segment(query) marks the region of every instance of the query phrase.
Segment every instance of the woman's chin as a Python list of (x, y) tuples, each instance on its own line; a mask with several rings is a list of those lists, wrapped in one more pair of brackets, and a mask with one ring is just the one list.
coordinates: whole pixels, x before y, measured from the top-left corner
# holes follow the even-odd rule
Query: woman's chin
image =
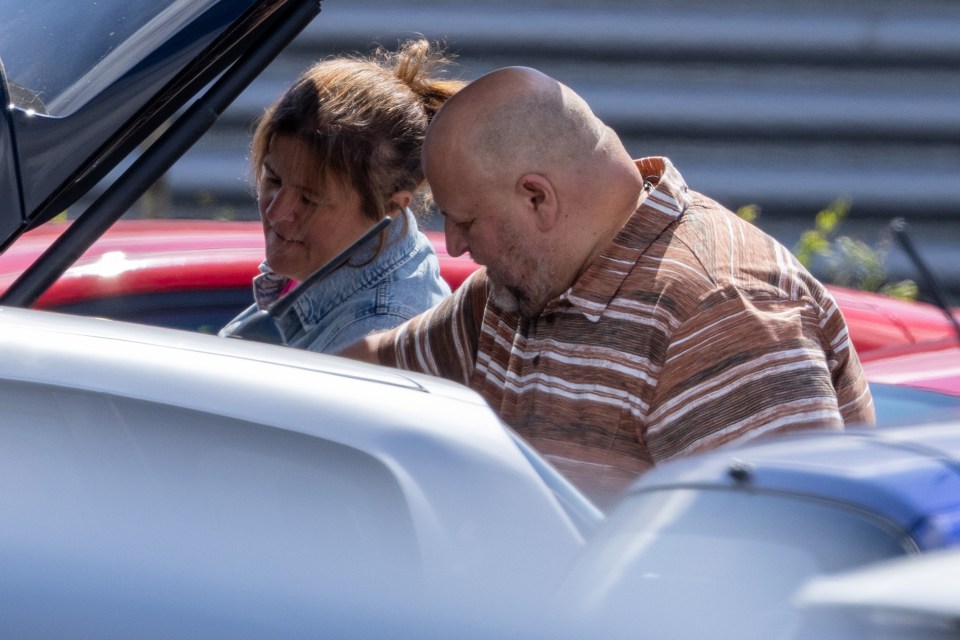
[(266, 261), (271, 271), (279, 275), (292, 279), (301, 280), (303, 277), (297, 277), (305, 271), (302, 261), (292, 259), (288, 252), (277, 253), (271, 252), (266, 253)]

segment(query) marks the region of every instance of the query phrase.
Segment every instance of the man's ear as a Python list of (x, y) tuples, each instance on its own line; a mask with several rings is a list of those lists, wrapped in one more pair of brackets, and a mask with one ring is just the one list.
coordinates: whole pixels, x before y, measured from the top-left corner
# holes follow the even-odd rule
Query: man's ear
[(559, 217), (557, 195), (556, 191), (550, 181), (540, 174), (529, 173), (521, 176), (517, 182), (516, 188), (518, 193), (524, 200), (528, 209), (535, 215), (537, 228), (542, 231), (550, 231), (557, 222)]

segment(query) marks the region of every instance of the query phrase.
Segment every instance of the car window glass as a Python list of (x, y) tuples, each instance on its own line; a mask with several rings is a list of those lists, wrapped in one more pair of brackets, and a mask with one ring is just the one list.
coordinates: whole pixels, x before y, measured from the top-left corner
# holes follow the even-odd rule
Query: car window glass
[[(334, 582), (346, 592), (353, 585), (383, 581), (385, 575), (403, 575), (411, 584), (419, 574), (418, 544), (403, 493), (391, 472), (374, 458), (355, 449), (321, 439), (232, 418), (151, 403), (23, 383), (6, 382), (0, 388), (0, 514), (0, 549), (19, 548), (26, 557), (68, 555), (72, 561), (105, 575), (153, 576), (158, 580), (197, 582), (197, 589), (215, 584), (230, 592), (255, 577), (256, 584), (280, 594), (311, 591)], [(25, 560), (24, 572), (36, 568)]]
[[(795, 614), (789, 609), (790, 595), (809, 577), (907, 553), (912, 547), (903, 534), (857, 511), (830, 504), (788, 496), (736, 491), (675, 489), (633, 495), (615, 512), (578, 566), (564, 594), (588, 620), (635, 616), (637, 603), (655, 614), (643, 617), (653, 626), (662, 622), (663, 632), (684, 630), (692, 635), (678, 637), (706, 637), (725, 620), (740, 618), (742, 637), (773, 637), (795, 621)], [(682, 616), (677, 603), (684, 603), (687, 613)]]
[(29, 3), (11, 0), (0, 0), (0, 57), (10, 85), (11, 102), (22, 109), (55, 115), (67, 115), (138, 64), (161, 42), (170, 37), (184, 24), (214, 4), (216, 0), (34, 0)]

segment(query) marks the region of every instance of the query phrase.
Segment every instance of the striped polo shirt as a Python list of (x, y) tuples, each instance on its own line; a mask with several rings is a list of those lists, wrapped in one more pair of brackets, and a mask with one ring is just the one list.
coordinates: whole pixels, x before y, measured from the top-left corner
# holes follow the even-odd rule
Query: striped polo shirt
[(539, 316), (527, 319), (496, 306), (484, 268), (474, 273), (457, 292), (438, 306), (393, 330), (381, 344), (380, 359), (386, 364), (460, 381), (479, 392), (502, 418), (602, 507), (634, 478), (657, 462), (760, 436), (814, 427), (842, 429), (845, 423), (873, 423), (874, 412), (867, 382), (835, 300), (780, 243), (712, 200), (689, 189), (668, 158), (647, 158), (636, 161), (644, 177), (655, 186), (611, 243), (566, 292), (548, 303)]

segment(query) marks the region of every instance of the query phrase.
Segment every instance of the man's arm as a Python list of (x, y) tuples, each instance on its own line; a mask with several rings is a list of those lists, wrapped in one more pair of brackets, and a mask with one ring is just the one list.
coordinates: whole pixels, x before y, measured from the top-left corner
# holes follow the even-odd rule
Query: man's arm
[(368, 335), (353, 343), (338, 352), (337, 355), (373, 364), (382, 364), (379, 351), (382, 340), (388, 332), (380, 332)]
[(432, 308), (390, 330), (372, 334), (338, 352), (342, 356), (370, 363), (379, 364), (441, 377), (467, 385), (474, 367), (480, 330), (484, 313), (487, 294), (487, 282), (484, 269), (479, 269), (470, 276), (455, 293)]

